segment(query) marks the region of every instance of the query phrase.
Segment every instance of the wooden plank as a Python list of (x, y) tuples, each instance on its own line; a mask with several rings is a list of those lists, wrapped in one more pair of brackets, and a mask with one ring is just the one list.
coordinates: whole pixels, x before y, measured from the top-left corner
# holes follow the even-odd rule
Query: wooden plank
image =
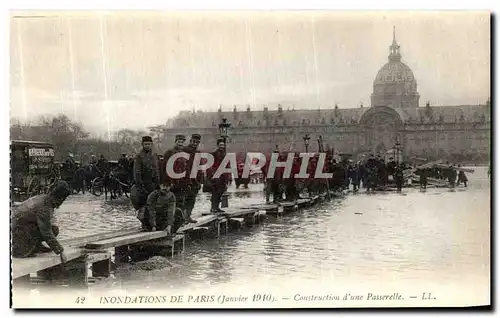
[(230, 218), (247, 215), (251, 215), (258, 211), (259, 210), (255, 208), (253, 209), (226, 209), (224, 213), (221, 213), (225, 216)]
[(185, 225), (181, 227), (177, 230), (177, 233), (182, 233), (191, 230), (196, 227), (199, 227), (217, 220), (219, 216), (214, 214), (210, 214), (210, 215), (201, 216), (194, 219), (198, 222), (196, 223), (190, 223)]
[(181, 234), (178, 234), (174, 236), (169, 236), (164, 238), (153, 240), (143, 242), (134, 244), (131, 245), (139, 245), (143, 247), (169, 246), (173, 246), (175, 242), (176, 242), (183, 239), (185, 235)]
[(127, 245), (140, 242), (145, 241), (161, 238), (168, 236), (168, 234), (164, 231), (157, 231), (153, 232), (145, 232), (107, 239), (93, 242), (87, 244), (85, 248), (92, 249), (104, 249), (119, 246)]
[(88, 263), (92, 263), (101, 261), (112, 258), (111, 257), (111, 253), (109, 252), (104, 252), (100, 251), (98, 252), (94, 250), (92, 250), (86, 255), (85, 259)]
[(403, 174), (406, 175), (413, 173), (420, 169), (423, 169), (432, 167), (438, 164), (440, 164), (444, 162), (445, 161), (441, 159), (439, 160), (438, 160), (430, 162), (417, 166), (414, 168), (408, 169), (403, 171)]
[(279, 206), (278, 204), (257, 204), (255, 205), (251, 205), (251, 207), (256, 209), (269, 211), (272, 210), (277, 210)]
[(87, 244), (92, 242), (116, 237), (126, 235), (140, 233), (144, 231), (139, 227), (134, 227), (134, 228), (102, 233), (81, 237), (65, 240), (61, 240), (60, 243), (65, 246), (83, 247)]
[[(40, 254), (35, 257), (25, 258), (12, 258), (12, 277), (13, 279), (49, 268), (60, 265), (61, 264), (60, 257), (52, 252), (48, 253)], [(85, 255), (85, 251), (82, 249), (67, 248), (64, 252), (67, 258), (67, 262), (76, 259)]]
[[(474, 171), (474, 169), (466, 168), (455, 166), (453, 166), (453, 169), (459, 171), (461, 171), (469, 173), (473, 173)], [(449, 165), (441, 164), (437, 164), (436, 167), (444, 169), (447, 168), (449, 168)]]
[(210, 227), (197, 227), (199, 226), (195, 227), (194, 226), (193, 231), (200, 230), (207, 230), (208, 232), (209, 228)]
[(301, 205), (306, 204), (312, 201), (310, 200), (312, 199), (298, 199), (297, 202), (297, 204)]
[(266, 210), (267, 214), (276, 215), (281, 215), (284, 211), (284, 207), (282, 206), (278, 206), (278, 207), (275, 211), (274, 209), (272, 210)]
[(240, 224), (240, 225), (244, 223), (244, 218), (229, 218), (229, 221), (235, 222)]

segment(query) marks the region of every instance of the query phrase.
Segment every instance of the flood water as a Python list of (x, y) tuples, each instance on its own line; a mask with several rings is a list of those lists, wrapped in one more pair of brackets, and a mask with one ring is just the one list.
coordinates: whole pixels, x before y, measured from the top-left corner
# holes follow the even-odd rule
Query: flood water
[[(200, 291), (210, 288), (221, 288), (228, 291), (231, 286), (284, 286), (293, 281), (293, 286), (339, 286), (343, 284), (352, 284), (376, 286), (386, 285), (424, 286), (434, 284), (456, 288), (480, 295), (481, 299), (488, 299), (490, 272), (490, 183), (487, 174), (487, 167), (472, 167), (476, 172), (468, 174), (469, 187), (452, 190), (431, 188), (424, 192), (417, 189), (404, 189), (402, 194), (391, 192), (371, 194), (361, 193), (353, 194), (286, 215), (280, 219), (269, 216), (264, 224), (225, 235), (187, 242), (185, 253), (170, 260), (177, 268), (152, 271), (131, 271), (120, 267), (112, 277), (91, 287), (101, 291), (117, 289), (131, 291), (142, 289), (195, 290)], [(56, 222), (61, 228), (61, 239), (135, 226), (139, 224), (129, 203), (125, 199), (110, 203), (88, 194), (73, 197), (56, 212)], [(263, 202), (262, 185), (252, 185), (250, 190), (231, 190), (230, 207)], [(194, 214), (199, 214), (209, 208), (208, 194), (199, 194)]]

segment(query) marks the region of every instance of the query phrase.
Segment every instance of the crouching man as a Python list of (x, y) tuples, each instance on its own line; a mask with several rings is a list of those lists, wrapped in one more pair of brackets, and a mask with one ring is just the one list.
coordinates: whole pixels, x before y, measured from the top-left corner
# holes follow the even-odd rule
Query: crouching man
[[(12, 256), (18, 258), (22, 258), (34, 256), (38, 253), (48, 252), (52, 251), (58, 255), (60, 255), (61, 263), (65, 263), (67, 259), (64, 253), (64, 249), (60, 244), (56, 238), (59, 232), (58, 227), (50, 223), (55, 209), (59, 207), (71, 193), (69, 185), (63, 181), (58, 181), (49, 194), (45, 194), (37, 195), (28, 199), (12, 209), (11, 219), (12, 239)], [(44, 240), (50, 248), (46, 248), (41, 244)]]
[(142, 209), (143, 213), (139, 213), (138, 217), (142, 224), (143, 228), (148, 231), (166, 231), (169, 235), (177, 232), (178, 228), (182, 226), (184, 222), (184, 218), (182, 212), (182, 210), (176, 207), (176, 197), (170, 190), (170, 185), (161, 185), (160, 188), (155, 190), (148, 195), (145, 209)]

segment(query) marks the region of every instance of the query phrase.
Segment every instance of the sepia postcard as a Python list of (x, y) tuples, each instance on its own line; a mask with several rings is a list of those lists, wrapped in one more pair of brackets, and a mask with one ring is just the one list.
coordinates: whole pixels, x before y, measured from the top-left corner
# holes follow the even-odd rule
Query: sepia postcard
[(10, 167), (11, 303), (12, 308), (333, 308), (466, 307), (491, 306), (491, 13), (486, 11), (322, 11), (12, 11), (10, 18)]

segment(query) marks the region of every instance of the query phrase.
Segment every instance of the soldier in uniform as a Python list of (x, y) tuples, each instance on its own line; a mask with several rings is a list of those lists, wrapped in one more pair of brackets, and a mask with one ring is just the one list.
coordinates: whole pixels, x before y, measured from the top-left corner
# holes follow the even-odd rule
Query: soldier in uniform
[(187, 163), (187, 171), (186, 173), (189, 178), (189, 183), (184, 203), (185, 213), (188, 222), (194, 223), (198, 222), (190, 217), (195, 204), (197, 196), (201, 187), (202, 175), (200, 171), (198, 173), (194, 178), (191, 177), (191, 173), (193, 166), (195, 154), (198, 152), (198, 147), (200, 143), (201, 139), (201, 135), (197, 134), (192, 134), (189, 144), (183, 150), (190, 155), (189, 159)]
[(213, 177), (222, 162), (226, 154), (226, 145), (224, 139), (221, 138), (217, 140), (218, 149), (211, 153), (214, 158), (214, 163), (211, 169), (209, 169), (208, 178), (212, 179), (213, 187), (212, 185), (211, 208), (211, 213), (223, 213), (224, 211), (220, 209), (219, 205), (220, 205), (222, 197), (227, 188), (227, 184), (228, 178), (225, 173), (216, 178)]
[(140, 219), (141, 223), (151, 231), (165, 231), (169, 234), (174, 234), (183, 222), (182, 213), (176, 209), (176, 199), (174, 194), (170, 190), (170, 186), (168, 183), (160, 185), (160, 189), (157, 189), (150, 193), (147, 199), (147, 214), (143, 215), (143, 219)]
[(149, 194), (159, 187), (160, 182), (158, 160), (156, 154), (152, 152), (153, 141), (150, 136), (144, 136), (142, 139), (142, 144), (143, 148), (140, 153), (136, 155), (134, 162), (133, 177), (134, 175), (134, 185), (131, 190), (131, 200), (135, 208), (140, 211), (138, 217), (139, 217), (146, 212), (144, 210), (147, 202), (147, 198)]
[(397, 188), (397, 192), (401, 192), (402, 190), (403, 185), (404, 181), (403, 169), (402, 165), (397, 165), (395, 168), (394, 174), (394, 178)]
[(183, 134), (178, 134), (175, 138), (175, 144), (173, 148), (169, 149), (165, 152), (163, 157), (162, 178), (163, 179), (162, 183), (171, 185), (170, 191), (175, 195), (176, 199), (176, 204), (177, 208), (181, 209), (185, 218), (185, 222), (189, 221), (185, 214), (185, 206), (189, 183), (189, 176), (187, 172), (187, 161), (183, 158), (178, 158), (173, 164), (173, 171), (177, 173), (181, 173), (186, 172), (186, 175), (182, 178), (173, 178), (167, 174), (167, 164), (170, 159), (174, 154), (182, 152), (186, 152), (184, 149), (184, 143), (186, 138)]
[[(58, 181), (49, 194), (43, 194), (32, 197), (12, 209), (12, 221), (11, 225), (12, 233), (12, 256), (22, 258), (33, 256), (37, 253), (42, 253), (52, 251), (60, 256), (61, 263), (65, 263), (67, 259), (64, 253), (64, 249), (60, 244), (56, 238), (59, 232), (59, 228), (51, 224), (51, 220), (53, 216), (54, 210), (58, 208), (70, 194), (70, 189), (68, 184), (64, 181)], [(44, 240), (50, 248), (48, 249), (41, 244)]]

